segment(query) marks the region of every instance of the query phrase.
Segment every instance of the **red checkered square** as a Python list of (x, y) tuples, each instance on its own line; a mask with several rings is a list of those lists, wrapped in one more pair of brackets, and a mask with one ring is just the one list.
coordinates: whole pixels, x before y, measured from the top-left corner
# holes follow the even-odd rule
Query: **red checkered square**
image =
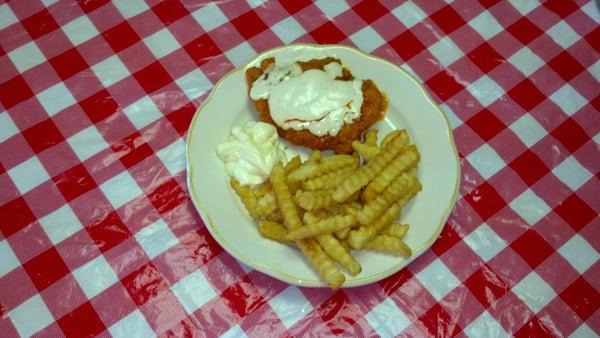
[(117, 213), (113, 211), (93, 222), (89, 224), (85, 227), (89, 235), (94, 241), (101, 252), (105, 252), (131, 237), (131, 233), (125, 225)]
[(460, 15), (454, 10), (452, 6), (448, 5), (438, 11), (432, 14), (430, 17), (447, 35), (453, 32), (466, 24)]
[(507, 26), (507, 31), (509, 32), (518, 40), (523, 44), (526, 45), (528, 44), (542, 34), (543, 34), (542, 30), (538, 28), (535, 24), (525, 17), (523, 17), (517, 21), (508, 27)]
[(405, 31), (388, 42), (393, 49), (406, 61), (411, 59), (420, 53), (426, 48), (415, 35), (408, 30)]
[(250, 314), (265, 303), (266, 299), (258, 292), (250, 279), (245, 275), (241, 280), (224, 290), (221, 295), (227, 304), (235, 314), (241, 318), (243, 318)]
[(68, 336), (95, 336), (105, 330), (106, 328), (93, 307), (88, 301), (70, 313), (59, 319), (58, 323), (63, 331)]
[[(76, 308), (88, 301), (87, 297), (72, 274), (68, 274), (41, 292), (41, 296), (48, 308), (54, 318), (60, 318), (72, 311)], [(65, 301), (65, 292), (67, 289), (69, 293), (68, 302)]]
[(134, 302), (139, 306), (144, 304), (161, 293), (169, 288), (169, 284), (156, 268), (151, 263), (147, 263), (122, 279), (121, 281), (131, 296)]
[(118, 110), (119, 106), (110, 93), (106, 90), (102, 90), (79, 102), (79, 104), (85, 113), (88, 117), (93, 123), (97, 123), (100, 121), (113, 114)]
[(312, 3), (310, 0), (285, 0), (280, 2), (283, 8), (290, 14), (295, 14), (308, 6)]
[(333, 334), (340, 335), (348, 331), (351, 331), (352, 326), (356, 323), (358, 319), (363, 317), (364, 315), (360, 309), (349, 300), (342, 290), (335, 293), (332, 297), (320, 304), (315, 310), (320, 316), (322, 320)]
[(437, 303), (422, 316), (419, 319), (427, 329), (429, 335), (442, 337), (451, 336), (455, 336), (460, 333), (461, 329), (458, 325), (454, 316), (450, 314), (442, 307), (440, 303)]
[(116, 53), (117, 53), (129, 47), (138, 42), (140, 38), (127, 21), (125, 21), (117, 25), (102, 33), (102, 35), (114, 51)]
[(15, 255), (16, 255), (20, 262), (27, 262), (31, 259), (39, 255), (52, 247), (52, 244), (44, 231), (38, 222), (34, 222), (13, 235), (7, 239)]
[(474, 130), (483, 140), (488, 141), (506, 128), (506, 125), (501, 121), (488, 109), (484, 109), (476, 115), (466, 121), (466, 124)]
[(370, 0), (368, 1), (362, 1), (353, 7), (353, 10), (364, 20), (369, 24), (373, 23), (375, 21), (389, 12), (378, 0)]
[(445, 101), (464, 89), (464, 85), (458, 82), (457, 82), (456, 78), (449, 73), (444, 70), (438, 73), (424, 83), (442, 100)]
[(80, 2), (79, 1), (79, 5), (82, 10), (86, 13), (92, 12), (93, 11), (101, 7), (110, 1), (108, 0), (85, 0)]
[(49, 60), (50, 63), (61, 79), (65, 80), (89, 67), (76, 48), (73, 48)]
[(554, 249), (534, 230), (530, 229), (518, 238), (510, 245), (532, 268), (536, 267), (553, 253)]
[(20, 197), (1, 206), (0, 207), (0, 219), (4, 220), (0, 224), (0, 230), (4, 236), (6, 238), (17, 232), (27, 225), (36, 220), (35, 216), (23, 198)]
[(491, 45), (487, 43), (484, 43), (479, 46), (467, 54), (470, 60), (476, 65), (486, 74), (499, 65), (505, 62), (505, 60)]
[(33, 96), (33, 92), (32, 91), (24, 79), (21, 75), (20, 75), (4, 83), (0, 84), (0, 102), (5, 109), (9, 109), (20, 103)]
[(521, 178), (527, 185), (532, 185), (545, 175), (550, 171), (548, 167), (543, 163), (535, 153), (528, 149), (512, 161), (509, 165)]
[(597, 311), (600, 306), (600, 293), (586, 281), (585, 277), (580, 277), (576, 280), (561, 293), (560, 297), (584, 320), (590, 317), (593, 313)]
[(152, 8), (154, 12), (166, 26), (189, 14), (189, 13), (185, 7), (180, 1), (176, 0), (167, 0), (161, 2), (157, 5)]
[(569, 152), (573, 153), (590, 139), (583, 128), (572, 118), (568, 118), (554, 130), (550, 134), (560, 141)]
[(455, 230), (451, 225), (447, 224), (444, 228), (442, 232), (439, 237), (431, 248), (439, 257), (455, 245), (457, 243), (461, 241), (461, 237)]
[(600, 53), (600, 27), (598, 27), (591, 32), (583, 38), (589, 43), (590, 47), (591, 46), (598, 52)]
[(547, 325), (535, 315), (531, 320), (521, 327), (518, 331), (514, 333), (514, 336), (518, 338), (533, 337), (541, 337), (543, 336), (552, 335), (553, 331), (553, 327)]
[(549, 0), (544, 3), (544, 6), (561, 17), (561, 18), (565, 18), (571, 14), (579, 8), (579, 7), (574, 1), (570, 0)]
[(52, 119), (47, 119), (26, 130), (22, 133), (32, 150), (36, 153), (41, 152), (51, 147), (64, 141), (65, 140), (63, 136), (56, 126)]
[(29, 33), (32, 39), (36, 39), (58, 28), (59, 27), (57, 23), (51, 14), (47, 9), (43, 9), (43, 10), (21, 21), (21, 23)]
[(23, 265), (25, 270), (38, 290), (42, 290), (55, 282), (70, 272), (69, 270), (58, 252), (55, 248), (50, 248), (41, 254), (35, 257)]
[(321, 44), (330, 44), (339, 43), (347, 37), (331, 22), (327, 22), (314, 30), (310, 34), (315, 40), (315, 41)]
[(245, 39), (249, 39), (267, 29), (267, 27), (260, 17), (252, 10), (247, 12), (232, 20), (232, 24), (235, 26), (238, 31)]
[(465, 200), (473, 207), (482, 218), (483, 220), (487, 220), (507, 205), (506, 203), (492, 186), (489, 183), (485, 182), (472, 191), (469, 195), (465, 196)]
[(119, 142), (115, 143), (111, 146), (112, 150), (118, 155), (121, 161), (126, 168), (130, 168), (141, 161), (147, 157), (152, 155), (153, 151), (148, 144), (144, 142), (144, 138), (142, 138), (138, 131), (124, 139)]
[(147, 93), (151, 93), (163, 87), (172, 82), (172, 79), (161, 64), (157, 61), (137, 72), (134, 75), (135, 78), (142, 87)]
[(546, 99), (546, 96), (537, 88), (535, 84), (528, 79), (525, 79), (517, 85), (508, 91), (509, 96), (517, 103), (526, 110), (532, 110), (536, 106)]
[(571, 80), (585, 69), (569, 52), (564, 51), (558, 55), (547, 63), (566, 83)]
[(479, 301), (485, 308), (487, 308), (493, 305), (510, 289), (508, 285), (502, 281), (502, 280), (494, 271), (494, 270), (486, 265), (484, 265), (467, 279), (464, 283), (470, 291)]
[(566, 221), (574, 230), (579, 231), (583, 228), (593, 219), (597, 216), (596, 212), (582, 199), (577, 194), (573, 193), (553, 210)]
[[(155, 333), (160, 334), (172, 327), (178, 323), (187, 316), (184, 310), (175, 296), (169, 291), (164, 291), (152, 299), (149, 300), (146, 304), (141, 307), (141, 311)], [(168, 311), (164, 311), (165, 308), (169, 309)]]

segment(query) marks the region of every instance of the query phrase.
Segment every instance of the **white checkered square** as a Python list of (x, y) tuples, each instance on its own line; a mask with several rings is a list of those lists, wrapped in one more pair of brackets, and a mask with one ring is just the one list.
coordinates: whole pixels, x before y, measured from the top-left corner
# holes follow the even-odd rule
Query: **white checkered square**
[(418, 6), (412, 2), (405, 2), (404, 4), (396, 8), (392, 12), (392, 14), (397, 17), (399, 21), (403, 23), (407, 28), (410, 28), (418, 23), (423, 21), (427, 16)]
[(580, 40), (581, 36), (574, 31), (569, 24), (567, 24), (565, 20), (560, 20), (557, 24), (552, 27), (548, 30), (546, 32), (555, 42), (565, 49), (569, 47), (574, 43)]
[(186, 168), (186, 154), (185, 156), (186, 147), (185, 143), (183, 139), (179, 139), (157, 152), (157, 155), (172, 176), (182, 171)]
[(348, 10), (349, 8), (348, 4), (343, 0), (317, 0), (316, 3), (317, 7), (323, 12), (328, 19), (331, 19)]
[(187, 98), (191, 100), (195, 100), (203, 94), (209, 91), (213, 86), (211, 82), (204, 74), (200, 69), (195, 69), (190, 72), (184, 75), (176, 80), (177, 85), (182, 89)]
[(588, 170), (584, 167), (571, 155), (562, 162), (552, 170), (553, 174), (556, 176), (572, 190), (575, 191), (581, 187), (585, 183), (593, 176)]
[(59, 1), (57, 0), (42, 0), (42, 2), (44, 5), (44, 6), (48, 8), (51, 5)]
[(598, 145), (600, 145), (600, 132), (598, 133), (593, 137), (593, 141)]
[(395, 304), (390, 298), (385, 298), (383, 301), (366, 314), (365, 318), (377, 334), (381, 337), (395, 337), (407, 328), (412, 323), (409, 319)]
[(450, 123), (451, 127), (454, 129), (463, 124), (463, 122), (453, 111), (453, 110), (444, 103), (440, 105), (440, 107), (445, 114)]
[(50, 240), (55, 245), (84, 228), (83, 226), (68, 204), (65, 205), (40, 219), (39, 222)]
[(447, 295), (452, 290), (458, 286), (460, 282), (456, 277), (444, 264), (440, 259), (436, 259), (416, 275), (417, 279), (421, 282), (437, 301), (439, 301)]
[(200, 270), (196, 270), (185, 277), (172, 286), (172, 290), (188, 314), (192, 314), (192, 313), (217, 296), (217, 295), (209, 281), (208, 281)]
[(37, 94), (37, 98), (42, 106), (43, 106), (48, 115), (53, 116), (64, 109), (76, 103), (76, 101), (67, 87), (61, 82)]
[(516, 285), (512, 289), (513, 293), (520, 299), (535, 313), (539, 312), (543, 308), (554, 298), (556, 297), (556, 294), (552, 288), (534, 271), (533, 271)]
[(100, 34), (96, 28), (86, 15), (82, 15), (63, 26), (62, 29), (70, 40), (75, 46), (79, 45), (91, 39)]
[(216, 3), (210, 3), (195, 11), (191, 14), (200, 25), (206, 33), (221, 25), (229, 21), (227, 18), (219, 8)]
[(300, 291), (296, 286), (290, 286), (284, 290), (270, 300), (269, 299), (269, 304), (273, 310), (275, 312), (286, 328), (290, 328), (313, 310), (312, 305)]
[(48, 308), (39, 294), (32, 297), (12, 310), (8, 315), (13, 323), (19, 334), (23, 337), (28, 337), (38, 332), (55, 321)]
[(498, 22), (488, 10), (484, 11), (469, 22), (469, 25), (476, 31), (486, 40), (488, 40), (499, 33), (505, 29)]
[(594, 1), (590, 1), (580, 9), (586, 13), (589, 17), (593, 19), (595, 22), (600, 23), (600, 11), (596, 2)]
[(524, 16), (530, 12), (534, 9), (540, 6), (540, 3), (536, 0), (510, 0), (510, 3)]
[(123, 16), (126, 19), (130, 18), (139, 14), (149, 9), (148, 6), (144, 0), (128, 0), (126, 1), (117, 1), (113, 2), (114, 5)]
[(167, 28), (163, 28), (155, 33), (143, 39), (144, 42), (149, 49), (152, 53), (157, 59), (161, 58), (182, 47), (179, 43)]
[(529, 188), (516, 198), (510, 203), (510, 207), (530, 225), (533, 226), (540, 220), (550, 212), (550, 207)]
[(72, 148), (75, 153), (82, 162), (90, 158), (96, 154), (109, 147), (103, 137), (99, 132), (96, 127), (92, 125), (85, 129), (84, 129), (68, 138), (67, 141)]
[(0, 142), (3, 142), (7, 140), (20, 132), (18, 128), (15, 124), (10, 116), (7, 112), (2, 112), (0, 115)]
[(279, 39), (286, 44), (288, 44), (294, 41), (306, 33), (303, 27), (295, 20), (293, 16), (289, 16), (275, 24), (272, 28), (272, 30)]
[(501, 97), (505, 93), (503, 88), (498, 85), (495, 81), (486, 75), (485, 75), (480, 78), (468, 86), (467, 89), (483, 106), (488, 106)]
[(4, 4), (0, 5), (0, 30), (10, 26), (11, 25), (19, 21), (18, 20), (18, 19), (12, 11), (8, 4)]
[(582, 274), (599, 260), (600, 256), (596, 250), (582, 237), (578, 234), (575, 234), (570, 240), (561, 247), (558, 251), (580, 274)]
[(10, 177), (17, 188), (22, 195), (28, 192), (50, 178), (46, 170), (36, 156), (34, 156), (29, 159), (16, 166), (8, 171)]
[(512, 123), (509, 127), (529, 149), (531, 147), (535, 144), (540, 140), (547, 135), (547, 131), (537, 122), (537, 120), (527, 113), (522, 115), (519, 119)]
[(542, 66), (544, 65), (544, 61), (535, 53), (527, 47), (524, 47), (509, 57), (508, 62), (514, 66), (526, 76), (530, 76), (532, 74)]
[(248, 5), (253, 9), (261, 6), (268, 1), (266, 0), (247, 0)]
[(114, 284), (118, 282), (118, 278), (102, 254), (73, 271), (73, 275), (82, 289), (86, 296), (90, 299), (94, 297)]
[[(578, 328), (569, 335), (569, 338), (585, 338), (596, 337), (599, 335), (591, 329), (586, 323), (581, 323)], [(593, 5), (593, 2), (588, 3)], [(597, 20), (597, 22), (600, 22), (600, 20)]]
[(247, 336), (239, 324), (236, 324), (226, 331), (226, 332), (219, 336), (219, 338), (247, 338)]
[(600, 79), (600, 60), (598, 60), (598, 61), (588, 68), (588, 70), (592, 76), (596, 79)]
[(32, 41), (8, 53), (8, 56), (15, 66), (20, 73), (23, 73), (28, 70), (46, 61), (45, 57), (35, 42), (36, 41)]
[(18, 259), (14, 253), (7, 240), (2, 240), (0, 243), (0, 257), (3, 257), (0, 260), (0, 277), (2, 277), (11, 271), (15, 268), (21, 265)]
[(372, 28), (369, 26), (367, 26), (350, 36), (351, 41), (360, 49), (368, 53), (373, 51), (378, 48), (385, 43), (382, 37)]
[(131, 175), (126, 170), (108, 180), (99, 186), (100, 188), (115, 209), (119, 208), (128, 202), (141, 195), (142, 191)]
[(178, 243), (178, 240), (165, 222), (161, 218), (159, 220), (145, 227), (136, 233), (135, 237), (149, 258), (153, 259), (169, 249), (170, 248)]
[(428, 49), (445, 68), (460, 58), (464, 56), (464, 53), (447, 35), (429, 47)]
[(163, 114), (150, 97), (146, 95), (137, 101), (124, 108), (123, 111), (127, 117), (138, 130), (140, 130), (152, 123), (163, 117)]
[(152, 329), (139, 309), (137, 309), (107, 329), (114, 338), (151, 337), (157, 337), (153, 329)]
[(486, 143), (467, 156), (467, 159), (472, 166), (478, 171), (483, 178), (487, 180), (500, 170), (506, 166), (505, 162), (500, 157), (493, 148), (492, 148)]
[(225, 53), (228, 58), (236, 67), (246, 63), (253, 57), (256, 53), (252, 47), (245, 40), (244, 42), (226, 52)]
[(493, 337), (497, 338), (504, 337), (508, 338), (510, 336), (496, 320), (485, 310), (478, 318), (473, 321), (464, 329), (464, 333), (469, 337)]
[(483, 223), (467, 236), (464, 239), (465, 243), (486, 262), (495, 256), (506, 247), (505, 241), (501, 238), (485, 223)]
[(571, 116), (584, 106), (587, 104), (587, 100), (583, 97), (570, 85), (567, 83), (559, 89), (550, 96), (550, 99), (562, 109), (562, 111)]
[(91, 68), (104, 87), (108, 87), (117, 82), (129, 76), (130, 72), (129, 71), (117, 55), (113, 55), (106, 59), (101, 62), (94, 65)]

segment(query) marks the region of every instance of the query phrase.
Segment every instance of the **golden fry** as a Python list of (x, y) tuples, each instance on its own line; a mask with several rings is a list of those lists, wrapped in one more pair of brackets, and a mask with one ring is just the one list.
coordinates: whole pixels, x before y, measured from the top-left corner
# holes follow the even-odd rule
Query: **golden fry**
[(335, 204), (331, 196), (331, 192), (328, 190), (317, 190), (315, 191), (298, 191), (295, 196), (295, 200), (298, 205), (305, 210), (312, 211), (321, 209), (329, 207)]
[(314, 177), (338, 170), (342, 168), (358, 164), (358, 159), (351, 155), (333, 155), (331, 156), (322, 158), (320, 163), (306, 162), (289, 174), (288, 179), (296, 182), (304, 180), (308, 178)]
[(369, 242), (366, 246), (367, 249), (386, 253), (399, 256), (402, 256), (406, 258), (412, 256), (412, 251), (409, 246), (404, 243), (403, 241), (396, 237), (387, 235), (378, 235)]
[(366, 132), (365, 135), (364, 139), (365, 141), (364, 143), (368, 145), (375, 146), (377, 145), (378, 131), (377, 129), (371, 129)]
[(273, 240), (281, 242), (288, 242), (286, 238), (287, 232), (285, 226), (280, 223), (276, 222), (268, 221), (260, 221), (258, 225), (259, 233), (264, 237)]
[(351, 166), (342, 168), (338, 170), (322, 175), (308, 179), (302, 183), (303, 189), (307, 191), (320, 190), (330, 189), (340, 184), (351, 171), (359, 165), (357, 160), (356, 164)]
[(361, 210), (357, 212), (357, 218), (360, 224), (365, 225), (372, 223), (379, 216), (394, 202), (403, 195), (407, 194), (414, 186), (418, 186), (420, 191), (420, 185), (417, 178), (406, 173), (399, 176), (387, 187), (383, 193), (378, 195), (375, 199), (367, 203)]
[(257, 219), (261, 215), (258, 206), (258, 201), (256, 196), (253, 190), (248, 186), (242, 186), (235, 178), (231, 178), (230, 184), (233, 189), (240, 198), (242, 202), (250, 214), (253, 219)]
[(287, 175), (298, 168), (302, 163), (300, 156), (295, 156), (284, 166), (284, 170), (286, 174)]
[(288, 240), (297, 240), (315, 236), (321, 234), (332, 233), (345, 228), (352, 227), (356, 222), (356, 217), (352, 215), (336, 215), (321, 220), (315, 223), (306, 225), (299, 228), (290, 230), (287, 236)]
[(344, 247), (333, 235), (329, 234), (325, 234), (316, 236), (317, 241), (328, 255), (336, 261), (342, 266), (349, 271), (350, 274), (354, 275), (358, 274), (361, 270), (361, 266)]
[(359, 142), (360, 141), (356, 140), (351, 143), (353, 149), (362, 157), (367, 161), (371, 160), (371, 158), (378, 154), (380, 150), (377, 146)]
[(409, 228), (409, 224), (400, 224), (394, 223), (385, 227), (381, 230), (381, 234), (392, 236), (399, 238), (403, 238), (407, 232)]
[(284, 170), (280, 161), (273, 168), (270, 179), (277, 203), (279, 209), (283, 217), (284, 224), (288, 230), (298, 229), (302, 227), (302, 223), (299, 217), (297, 209), (293, 202), (291, 194), (288, 188)]
[(305, 256), (307, 257), (309, 261), (317, 271), (325, 280), (329, 284), (332, 289), (337, 289), (344, 283), (345, 279), (344, 275), (339, 270), (333, 261), (328, 257), (319, 244), (312, 239), (306, 239), (295, 242)]
[(395, 138), (391, 140), (389, 144), (370, 161), (365, 165), (361, 167), (348, 176), (346, 180), (334, 190), (333, 199), (337, 202), (344, 202), (353, 194), (369, 183), (369, 181), (379, 174), (401, 151), (404, 146), (408, 141), (408, 136), (406, 132), (402, 133), (399, 133)]
[(389, 184), (404, 171), (415, 166), (418, 161), (420, 156), (415, 146), (411, 145), (408, 149), (398, 156), (366, 186), (364, 193), (365, 200), (371, 200), (384, 191)]
[(394, 130), (386, 135), (382, 141), (380, 145), (381, 148), (385, 148), (393, 138), (397, 136), (397, 135), (403, 131), (400, 130)]
[(346, 239), (347, 236), (351, 229), (349, 228), (345, 228), (340, 230), (339, 230), (335, 232), (335, 236), (339, 239)]
[(257, 209), (259, 213), (259, 215), (264, 216), (268, 215), (274, 212), (277, 208), (275, 197), (272, 191), (270, 191), (258, 199), (257, 204)]
[(322, 159), (322, 152), (319, 150), (317, 149), (312, 152), (308, 159), (308, 162), (317, 163)]

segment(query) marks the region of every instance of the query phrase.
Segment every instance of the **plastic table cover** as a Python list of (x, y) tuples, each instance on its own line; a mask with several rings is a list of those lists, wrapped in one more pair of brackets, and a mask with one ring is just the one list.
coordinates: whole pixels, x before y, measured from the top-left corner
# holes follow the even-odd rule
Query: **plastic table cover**
[[(212, 3), (170, 0), (78, 1), (3, 1), (0, 10), (0, 336), (208, 336), (212, 337), (325, 336), (595, 336), (600, 334), (600, 146), (600, 33), (598, 4), (587, 0), (375, 1), (223, 1)], [(422, 81), (451, 121), (461, 158), (462, 182), (458, 203), (437, 243), (425, 254), (394, 276), (369, 286), (335, 291), (292, 287), (241, 265), (215, 243), (188, 199), (185, 178), (185, 136), (191, 117), (219, 78), (263, 50), (296, 41), (349, 44), (398, 64)]]

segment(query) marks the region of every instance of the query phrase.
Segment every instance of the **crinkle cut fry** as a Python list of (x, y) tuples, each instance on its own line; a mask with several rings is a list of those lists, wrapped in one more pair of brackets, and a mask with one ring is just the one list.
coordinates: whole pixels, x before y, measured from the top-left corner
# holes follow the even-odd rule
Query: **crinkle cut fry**
[(280, 223), (268, 221), (260, 221), (258, 227), (260, 234), (265, 238), (281, 242), (288, 242), (286, 238), (287, 232), (285, 226)]
[(355, 165), (347, 167), (322, 175), (303, 181), (302, 185), (304, 190), (307, 191), (321, 190), (330, 189), (340, 184), (345, 178), (349, 173), (357, 167), (358, 163)]
[(281, 162), (278, 162), (273, 168), (270, 179), (277, 203), (279, 209), (283, 217), (284, 224), (288, 230), (294, 230), (302, 227), (302, 223), (298, 214), (295, 204), (293, 203), (291, 194), (287, 185), (285, 173)]
[(393, 182), (389, 185), (383, 193), (378, 195), (375, 199), (367, 203), (361, 210), (357, 212), (357, 218), (360, 224), (366, 225), (374, 221), (378, 217), (392, 204), (403, 195), (406, 195), (413, 187), (418, 186), (420, 191), (420, 184), (415, 176), (414, 177), (406, 173), (395, 178)]
[(318, 272), (322, 276), (332, 289), (337, 289), (344, 283), (345, 279), (344, 275), (339, 270), (335, 264), (326, 254), (320, 246), (313, 238), (295, 241), (297, 245), (305, 256), (307, 257), (309, 261)]
[(253, 190), (248, 186), (242, 186), (237, 179), (233, 178), (230, 180), (230, 184), (233, 189), (240, 198), (245, 207), (248, 211), (253, 219), (257, 219), (261, 216), (260, 211), (258, 205), (258, 201), (256, 196)]
[(406, 258), (412, 256), (412, 251), (409, 246), (405, 244), (402, 240), (396, 237), (387, 235), (378, 235), (372, 239), (366, 246), (367, 249), (405, 257)]
[(344, 202), (353, 194), (358, 191), (363, 187), (386, 167), (401, 151), (404, 146), (408, 141), (408, 137), (406, 133), (399, 133), (395, 138), (391, 140), (389, 144), (384, 148), (366, 164), (358, 169), (348, 176), (346, 180), (335, 189), (333, 193), (333, 199), (337, 202)]
[(311, 162), (307, 161), (288, 175), (288, 179), (293, 182), (296, 182), (321, 175), (350, 166), (354, 166), (358, 164), (358, 160), (355, 156), (349, 155), (335, 155), (328, 157), (323, 157), (319, 163)]
[(331, 196), (331, 192), (328, 190), (317, 190), (311, 191), (297, 192), (295, 198), (296, 203), (305, 210), (312, 211), (321, 209), (329, 207), (335, 204)]
[(288, 240), (297, 240), (315, 236), (320, 234), (331, 233), (335, 232), (344, 228), (352, 227), (356, 222), (356, 217), (352, 215), (336, 215), (321, 220), (315, 223), (306, 225), (300, 228), (292, 230), (288, 233)]
[(366, 200), (369, 201), (375, 198), (386, 189), (387, 186), (397, 177), (402, 173), (416, 165), (420, 158), (417, 148), (413, 144), (400, 154), (367, 185), (363, 194)]
[(400, 224), (394, 223), (385, 227), (381, 230), (381, 234), (392, 236), (399, 238), (403, 238), (406, 234), (409, 228), (409, 224)]

